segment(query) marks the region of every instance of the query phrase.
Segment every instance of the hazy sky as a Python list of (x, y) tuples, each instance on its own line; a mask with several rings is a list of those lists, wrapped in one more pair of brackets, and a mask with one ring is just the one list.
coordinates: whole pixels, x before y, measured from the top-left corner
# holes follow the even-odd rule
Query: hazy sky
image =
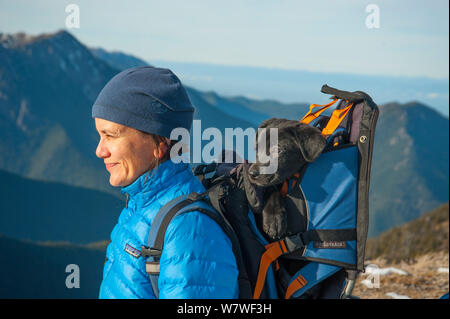
[[(149, 62), (157, 60), (255, 66), (315, 71), (408, 76), (423, 76), (448, 79), (449, 70), (449, 0), (418, 1), (407, 0), (372, 1), (350, 0), (292, 1), (246, 0), (132, 1), (63, 1), (59, 0), (49, 1), (0, 0), (0, 32), (12, 33), (22, 31), (32, 34), (54, 32), (59, 29), (66, 29), (86, 45), (133, 54)], [(80, 29), (67, 29), (65, 9), (69, 3), (77, 4), (80, 10)], [(375, 11), (366, 12), (366, 8), (370, 3), (379, 7), (379, 28), (367, 28), (365, 19)]]

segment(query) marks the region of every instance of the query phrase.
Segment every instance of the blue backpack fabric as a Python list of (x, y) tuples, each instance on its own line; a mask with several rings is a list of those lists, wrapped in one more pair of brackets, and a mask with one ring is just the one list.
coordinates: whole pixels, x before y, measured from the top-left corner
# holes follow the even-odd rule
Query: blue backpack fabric
[[(121, 213), (117, 224), (111, 234), (111, 242), (107, 248), (107, 259), (105, 263), (99, 297), (120, 299), (137, 298), (151, 299), (156, 297), (146, 272), (145, 259), (142, 255), (141, 247), (147, 244), (147, 236), (157, 214), (163, 206), (175, 198), (195, 192), (204, 192), (204, 187), (193, 174), (189, 166), (183, 163), (176, 164), (169, 160), (161, 164), (148, 174), (144, 174), (132, 184), (121, 190), (128, 196), (127, 204)], [(237, 298), (239, 293), (238, 280), (238, 271), (230, 240), (215, 221), (203, 213), (195, 211), (175, 217), (167, 229), (164, 252), (161, 256), (161, 273), (159, 277), (159, 298), (182, 299)]]
[[(327, 146), (319, 157), (284, 182), (279, 189), (285, 189), (283, 194), (288, 216), (288, 231), (285, 237), (275, 240), (266, 237), (261, 231), (261, 217), (252, 209), (245, 191), (245, 179), (248, 163), (233, 166), (215, 163), (197, 166), (195, 173), (206, 187), (207, 191), (177, 198), (171, 203), (162, 208), (156, 219), (164, 222), (154, 224), (149, 233), (147, 246), (142, 248), (147, 258), (147, 271), (154, 286), (158, 284), (160, 255), (165, 250), (164, 233), (172, 218), (197, 210), (215, 219), (230, 239), (239, 271), (240, 298), (350, 298), (357, 273), (364, 270), (364, 258), (369, 219), (368, 200), (371, 161), (375, 129), (379, 112), (377, 106), (366, 93), (341, 91), (324, 85), (321, 92), (332, 95), (334, 101), (313, 112), (314, 105), (305, 117), (313, 120), (304, 121), (326, 133)], [(321, 115), (325, 110), (340, 99), (336, 109), (330, 116)]]

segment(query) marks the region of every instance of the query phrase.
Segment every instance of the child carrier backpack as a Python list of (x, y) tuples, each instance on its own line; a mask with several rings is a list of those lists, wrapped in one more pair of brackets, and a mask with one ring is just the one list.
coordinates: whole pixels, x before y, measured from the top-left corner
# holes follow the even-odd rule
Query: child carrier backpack
[[(318, 157), (287, 178), (275, 188), (282, 196), (287, 222), (286, 231), (281, 238), (270, 238), (262, 230), (262, 222), (258, 207), (265, 203), (256, 203), (258, 188), (250, 187), (248, 175), (249, 163), (214, 163), (197, 166), (194, 171), (207, 190), (202, 194), (194, 193), (176, 198), (164, 206), (155, 217), (149, 233), (147, 245), (142, 247), (142, 253), (146, 260), (146, 271), (149, 275), (155, 296), (158, 297), (159, 258), (163, 249), (165, 232), (171, 220), (180, 214), (198, 210), (217, 222), (230, 239), (239, 271), (239, 298), (289, 299), (324, 298), (330, 299), (351, 298), (351, 294), (358, 272), (364, 271), (364, 258), (369, 219), (369, 195), (370, 173), (374, 136), (379, 110), (369, 95), (360, 91), (352, 92), (342, 91), (323, 85), (321, 92), (332, 95), (330, 103), (323, 105), (313, 104), (300, 122), (318, 129), (326, 140), (326, 145)], [(326, 110), (336, 104), (336, 109), (329, 115), (324, 115)]]

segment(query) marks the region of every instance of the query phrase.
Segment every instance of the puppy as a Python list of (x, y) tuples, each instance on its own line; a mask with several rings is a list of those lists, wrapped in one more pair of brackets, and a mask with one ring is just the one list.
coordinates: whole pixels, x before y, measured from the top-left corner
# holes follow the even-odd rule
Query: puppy
[(264, 174), (262, 168), (268, 164), (263, 163), (258, 160), (249, 167), (249, 177), (251, 182), (257, 185), (266, 187), (279, 184), (300, 170), (306, 163), (314, 161), (321, 153), (326, 145), (327, 141), (318, 129), (294, 120), (271, 118), (262, 123), (258, 128), (266, 128), (268, 133), (271, 128), (278, 128), (278, 144), (274, 147), (270, 148), (270, 139), (266, 137), (266, 141), (262, 141), (263, 135), (256, 134), (257, 145), (262, 143), (266, 143), (266, 155), (273, 158), (278, 157), (278, 168), (276, 172), (272, 174)]
[[(326, 139), (317, 128), (304, 124), (294, 120), (272, 118), (263, 122), (259, 127), (268, 129), (274, 128), (278, 128), (278, 144), (270, 149), (270, 139), (268, 138), (264, 141), (261, 140), (262, 137), (257, 134), (255, 140), (260, 142), (266, 142), (266, 149), (272, 152), (267, 154), (273, 158), (278, 156), (278, 166), (276, 171), (272, 174), (263, 174), (261, 168), (268, 164), (257, 161), (251, 164), (248, 168), (244, 167), (243, 174), (247, 197), (250, 206), (255, 213), (261, 213), (263, 231), (271, 240), (279, 239), (285, 235), (287, 227), (287, 222), (284, 199), (281, 195), (280, 190), (283, 182), (295, 173), (300, 171), (307, 163), (312, 162), (321, 154), (327, 143)], [(269, 136), (268, 131), (265, 136)]]

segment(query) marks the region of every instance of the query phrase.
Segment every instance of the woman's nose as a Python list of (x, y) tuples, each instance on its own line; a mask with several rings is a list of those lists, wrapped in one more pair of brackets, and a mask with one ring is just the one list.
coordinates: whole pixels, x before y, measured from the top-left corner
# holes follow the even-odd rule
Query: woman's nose
[(102, 141), (103, 140), (100, 140), (97, 147), (96, 152), (96, 156), (100, 158), (106, 158), (110, 156), (110, 153)]

